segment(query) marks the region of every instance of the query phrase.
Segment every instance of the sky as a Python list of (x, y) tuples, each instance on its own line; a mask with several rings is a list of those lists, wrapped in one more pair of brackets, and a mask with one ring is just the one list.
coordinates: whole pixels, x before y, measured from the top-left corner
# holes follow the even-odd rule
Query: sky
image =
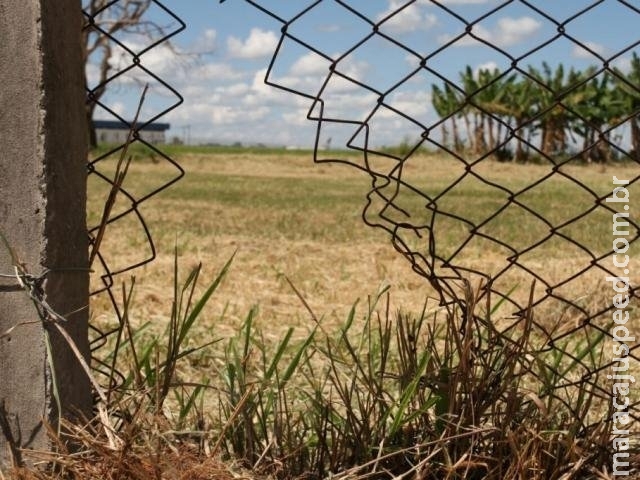
[[(628, 5), (640, 9), (640, 0), (439, 0), (440, 6), (430, 0), (321, 0), (255, 0), (288, 23), (288, 33), (318, 50), (317, 54), (290, 39), (285, 39), (270, 75), (272, 81), (315, 97), (325, 82), (332, 62), (337, 62), (335, 69), (353, 82), (332, 74), (323, 91), (324, 116), (362, 122), (374, 111), (381, 94), (386, 94), (384, 102), (417, 122), (412, 122), (390, 109), (378, 108), (370, 120), (372, 144), (394, 146), (407, 139), (415, 139), (438, 119), (431, 104), (431, 84), (443, 84), (437, 76), (420, 67), (421, 58), (427, 58), (427, 67), (453, 82), (459, 81), (459, 73), (469, 65), (475, 71), (484, 68), (507, 70), (513, 60), (529, 54), (519, 65), (539, 67), (544, 60), (552, 66), (560, 63), (582, 69), (592, 65), (602, 65), (604, 59), (623, 70), (628, 69), (629, 59), (639, 41), (640, 14)], [(138, 67), (118, 77), (102, 101), (127, 120), (134, 116), (143, 84), (150, 84), (140, 120), (147, 121), (178, 101), (170, 86), (184, 98), (183, 104), (155, 121), (170, 123), (168, 136), (188, 143), (255, 144), (308, 147), (314, 144), (317, 125), (306, 118), (310, 110), (319, 111), (311, 99), (280, 91), (263, 83), (268, 67), (280, 39), (282, 23), (242, 0), (166, 0), (158, 2), (186, 22), (186, 30), (171, 38), (172, 46), (163, 43), (141, 54), (141, 65), (165, 82), (166, 86)], [(332, 124), (323, 129), (320, 145), (341, 147), (357, 132), (353, 124)], [(157, 4), (147, 12), (147, 19), (172, 30), (178, 23)], [(115, 48), (111, 64), (115, 72), (131, 64), (131, 55)], [(122, 41), (134, 51), (143, 51), (149, 39), (123, 36)], [(354, 46), (373, 31), (371, 25), (362, 16), (379, 25), (378, 30), (397, 44), (377, 34), (355, 50)], [(472, 33), (499, 48), (491, 48), (465, 33), (466, 24), (475, 21)], [(575, 41), (562, 37), (547, 43), (558, 36), (559, 24)], [(98, 108), (95, 118), (110, 119), (108, 113)], [(96, 65), (88, 65), (89, 79), (95, 78)], [(309, 6), (314, 7), (296, 19), (296, 15)], [(576, 13), (592, 8), (578, 17)]]

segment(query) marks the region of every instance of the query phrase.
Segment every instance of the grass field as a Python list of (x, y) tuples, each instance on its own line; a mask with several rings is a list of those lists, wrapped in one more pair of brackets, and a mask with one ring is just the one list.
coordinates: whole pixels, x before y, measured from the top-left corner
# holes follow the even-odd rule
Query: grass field
[[(211, 274), (236, 251), (230, 274), (221, 290), (216, 314), (226, 309), (227, 319), (242, 319), (253, 305), (259, 305), (261, 321), (281, 326), (308, 321), (308, 314), (284, 277), (292, 281), (318, 316), (343, 319), (356, 299), (365, 299), (385, 285), (390, 285), (395, 308), (418, 311), (433, 292), (422, 278), (411, 271), (409, 263), (392, 248), (387, 232), (366, 226), (360, 218), (372, 180), (363, 172), (338, 164), (313, 164), (310, 154), (288, 152), (225, 150), (218, 152), (176, 151), (176, 159), (187, 172), (185, 178), (140, 207), (157, 245), (158, 260), (136, 271), (137, 301), (143, 311), (152, 315), (168, 311), (164, 295), (173, 259), (173, 249), (176, 244), (185, 267), (201, 261)], [(517, 198), (557, 226), (592, 204), (593, 200), (564, 176), (558, 175)], [(503, 204), (507, 195), (469, 176), (439, 201), (439, 209), (480, 222)], [(570, 243), (555, 238), (522, 257), (523, 263), (553, 283), (589, 260), (585, 253)], [(541, 238), (547, 228), (538, 218), (513, 205), (480, 230), (519, 249)], [(404, 168), (402, 179), (435, 196), (463, 172), (458, 163), (431, 155), (411, 159)], [(134, 263), (146, 255), (145, 239), (135, 221), (120, 221), (108, 230), (102, 250), (114, 268)], [(488, 161), (475, 169), (482, 177), (518, 192), (532, 181), (550, 174), (550, 168), (542, 165), (518, 165)], [(611, 214), (596, 211), (579, 224), (560, 230), (599, 256), (611, 248)], [(140, 197), (176, 174), (172, 167), (136, 156), (124, 186)], [(510, 252), (493, 242), (474, 239), (456, 261), (491, 274), (503, 267)], [(633, 178), (636, 173), (632, 166), (577, 166), (562, 168), (601, 196), (612, 190), (611, 177)], [(443, 219), (437, 222), (434, 235), (442, 256), (448, 256), (468, 235), (468, 228), (459, 221)], [(594, 294), (603, 289), (604, 272), (592, 268), (591, 274), (569, 284), (562, 293), (571, 288), (575, 298)], [(401, 187), (397, 202), (413, 215), (410, 221), (418, 225), (425, 219), (424, 199)], [(506, 292), (519, 283), (521, 295), (527, 295), (531, 278), (522, 269), (504, 278)], [(106, 186), (90, 176), (90, 191), (96, 198), (89, 222), (96, 224)], [(99, 170), (112, 176), (115, 161), (100, 162)], [(638, 247), (633, 246), (631, 272), (637, 272)], [(630, 198), (640, 198), (638, 188), (634, 186)], [(99, 307), (93, 310), (95, 315), (108, 314)], [(389, 168), (389, 161), (373, 167)], [(611, 267), (605, 258), (600, 264)], [(375, 203), (368, 211), (376, 213)], [(424, 252), (424, 243), (416, 246)]]
[[(138, 302), (146, 308), (167, 312), (161, 303), (173, 260), (173, 249), (176, 242), (185, 267), (201, 261), (211, 275), (236, 251), (231, 272), (219, 296), (229, 302), (227, 309), (228, 318), (243, 318), (252, 306), (259, 305), (262, 321), (269, 322), (277, 318), (281, 327), (309, 319), (305, 309), (285, 279), (289, 278), (305, 296), (318, 315), (344, 317), (355, 300), (374, 293), (383, 285), (392, 284), (396, 300), (420, 308), (429, 290), (422, 279), (411, 272), (407, 263), (393, 250), (385, 233), (366, 227), (360, 218), (369, 181), (360, 173), (343, 166), (328, 165), (314, 166), (308, 157), (289, 154), (190, 154), (177, 158), (188, 173), (182, 180), (150, 202), (142, 211), (149, 224), (159, 252), (158, 260), (134, 273), (138, 278)], [(130, 263), (141, 257), (145, 242), (134, 222), (125, 222), (124, 227), (106, 238), (105, 253), (121, 265)], [(128, 179), (134, 190), (145, 192), (162, 179), (170, 178), (175, 172), (147, 160), (132, 166)], [(98, 184), (99, 193), (104, 194), (105, 188)], [(95, 221), (98, 213), (97, 209), (90, 217)]]
[[(377, 178), (374, 185), (380, 195), (370, 195), (371, 177), (344, 165), (312, 163), (309, 152), (180, 149), (171, 153), (187, 172), (184, 179), (139, 207), (158, 248), (156, 261), (116, 278), (117, 283), (137, 277), (133, 300), (121, 328), (97, 353), (104, 371), (124, 374), (111, 388), (108, 406), (122, 425), (118, 432), (123, 448), (103, 448), (113, 440), (102, 420), (73, 434), (100, 461), (65, 461), (84, 478), (105, 478), (105, 471), (137, 471), (135, 478), (160, 478), (160, 469), (175, 477), (175, 457), (184, 471), (224, 458), (224, 472), (238, 463), (252, 471), (241, 478), (335, 478), (405, 478), (412, 473), (426, 479), (602, 478), (610, 463), (610, 394), (602, 375), (590, 375), (612, 359), (605, 332), (612, 320), (608, 312), (585, 326), (578, 311), (558, 302), (545, 303), (512, 322), (513, 308), (506, 303), (499, 309), (473, 297), (476, 279), (468, 272), (467, 308), (440, 308), (431, 288), (392, 247), (388, 232), (366, 226), (361, 217), (365, 206), (367, 222), (389, 226), (388, 218), (401, 224), (398, 234), (406, 244), (426, 255), (427, 236), (417, 237), (432, 220), (423, 191), (449, 216), (435, 218), (432, 233), (438, 255), (456, 265), (493, 275), (504, 267), (511, 252), (494, 239), (520, 250), (543, 238), (551, 224), (559, 234), (518, 259), (521, 265), (504, 275), (495, 286), (525, 304), (533, 280), (527, 269), (539, 276), (533, 300), (545, 295), (545, 283), (552, 286), (592, 263), (593, 269), (551, 291), (592, 312), (609, 307), (613, 293), (598, 265), (611, 269), (612, 213), (597, 210), (574, 226), (561, 226), (595, 202), (572, 178), (602, 197), (612, 190), (611, 177), (636, 178), (633, 166), (564, 166), (551, 179), (549, 166), (484, 162), (472, 171), (495, 185), (489, 185), (470, 175), (448, 189), (465, 172), (457, 162), (426, 153), (410, 160), (386, 183)], [(101, 250), (113, 271), (138, 262), (149, 255), (146, 237), (135, 215), (109, 225)], [(123, 187), (138, 199), (176, 176), (176, 168), (136, 152)], [(109, 185), (94, 175), (89, 177), (90, 225), (98, 223)], [(104, 295), (92, 298), (92, 323), (104, 330), (118, 325), (112, 309)], [(202, 312), (196, 299), (214, 290), (206, 286), (233, 255), (231, 268)], [(456, 216), (471, 219), (483, 235), (452, 256), (470, 233)], [(634, 244), (629, 251), (631, 283), (637, 284), (639, 249)], [(390, 159), (369, 158), (373, 172), (389, 172), (396, 166)], [(95, 167), (108, 178), (114, 177), (116, 159), (107, 159)], [(498, 211), (510, 195), (496, 185), (515, 193), (520, 205)], [(544, 350), (548, 334), (575, 332)], [(198, 288), (190, 273), (200, 262), (205, 266)], [(174, 249), (178, 251), (181, 276), (174, 285)], [(131, 206), (121, 195), (112, 215)], [(398, 209), (385, 209), (384, 196), (394, 197)], [(640, 193), (636, 184), (630, 188), (630, 206)], [(524, 192), (527, 185), (542, 178), (541, 184)], [(637, 305), (631, 304), (630, 318), (637, 316)], [(220, 472), (205, 478), (228, 478)]]

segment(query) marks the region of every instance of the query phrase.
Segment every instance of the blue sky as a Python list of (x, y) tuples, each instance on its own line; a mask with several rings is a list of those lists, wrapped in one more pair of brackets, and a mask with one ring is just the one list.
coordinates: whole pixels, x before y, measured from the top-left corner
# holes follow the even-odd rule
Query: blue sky
[[(464, 20), (471, 22), (498, 8), (474, 26), (472, 32), (517, 59), (556, 36), (558, 25), (536, 11), (535, 7), (563, 24), (568, 35), (589, 48), (592, 52), (563, 37), (531, 54), (519, 64), (539, 66), (544, 60), (553, 66), (560, 62), (579, 68), (603, 64), (598, 55), (624, 70), (632, 53), (628, 48), (639, 40), (640, 15), (620, 0), (540, 0), (518, 1), (488, 0), (439, 0), (460, 19), (428, 0), (346, 0), (342, 2), (376, 23), (396, 11), (400, 12), (379, 25), (380, 31), (409, 48), (405, 50), (378, 35), (344, 57), (353, 46), (372, 32), (371, 25), (334, 0), (324, 0), (289, 25), (289, 32), (318, 49), (323, 55), (312, 53), (291, 40), (285, 41), (273, 71), (274, 81), (315, 96), (329, 71), (330, 59), (338, 61), (337, 70), (383, 93), (419, 67), (421, 56), (429, 56), (427, 65), (453, 82), (468, 64), (473, 68), (509, 68), (510, 58), (466, 35)], [(312, 102), (305, 98), (281, 92), (263, 84), (266, 69), (280, 37), (281, 24), (242, 0), (227, 0), (222, 5), (216, 0), (166, 0), (162, 3), (183, 19), (188, 28), (172, 39), (174, 50), (161, 45), (143, 54), (140, 63), (180, 92), (185, 101), (180, 107), (157, 120), (171, 123), (170, 137), (177, 136), (194, 144), (204, 142), (310, 146), (315, 138), (315, 125), (305, 118)], [(171, 92), (147, 75), (138, 71), (122, 77), (103, 101), (127, 119), (133, 115), (142, 83), (149, 81), (151, 86), (143, 113), (143, 121), (175, 102)], [(365, 119), (375, 106), (379, 94), (334, 76), (322, 94), (326, 102), (325, 115), (357, 121)], [(431, 84), (441, 81), (423, 69), (385, 98), (392, 107), (428, 126), (437, 120), (430, 101)], [(390, 145), (420, 135), (420, 127), (383, 108), (370, 120), (376, 143)], [(315, 1), (309, 0), (264, 0), (256, 1), (287, 21)], [(354, 133), (352, 127), (337, 127), (324, 133), (337, 146)], [(148, 12), (149, 18), (167, 27), (174, 21), (156, 6)], [(130, 64), (130, 56), (121, 51), (112, 62), (115, 68)], [(145, 40), (132, 38), (126, 40), (133, 50), (140, 50)], [(592, 10), (571, 20), (572, 16), (591, 5)], [(640, 9), (639, 0), (626, 0), (628, 4)], [(99, 110), (97, 118), (109, 118)], [(454, 40), (445, 50), (437, 51)]]

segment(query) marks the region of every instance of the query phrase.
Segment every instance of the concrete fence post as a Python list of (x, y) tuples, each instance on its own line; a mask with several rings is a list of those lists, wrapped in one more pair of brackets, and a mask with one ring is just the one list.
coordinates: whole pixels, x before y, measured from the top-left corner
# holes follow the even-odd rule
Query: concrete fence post
[[(42, 297), (55, 311), (67, 318), (64, 327), (74, 339), (80, 351), (88, 358), (88, 290), (86, 212), (86, 162), (87, 148), (84, 107), (83, 65), (80, 42), (81, 0), (0, 0), (0, 231), (26, 271), (35, 276), (43, 274)], [(7, 466), (20, 448), (46, 450), (52, 447), (42, 422), (49, 422), (55, 427), (60, 416), (70, 418), (91, 413), (91, 391), (89, 382), (68, 344), (51, 326), (41, 321), (33, 302), (15, 279), (2, 276), (0, 280), (0, 434), (0, 466)], [(0, 241), (0, 274), (13, 274), (15, 261)], [(63, 408), (58, 412), (56, 397)]]

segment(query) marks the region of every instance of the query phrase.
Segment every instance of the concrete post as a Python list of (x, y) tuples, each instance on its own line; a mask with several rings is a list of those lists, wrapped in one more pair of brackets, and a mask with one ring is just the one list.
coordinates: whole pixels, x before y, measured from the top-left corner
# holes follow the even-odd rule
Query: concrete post
[[(53, 309), (68, 319), (64, 326), (74, 339), (81, 352), (88, 358), (88, 301), (87, 240), (85, 216), (87, 147), (84, 108), (83, 65), (80, 44), (81, 0), (0, 0), (0, 156), (0, 231), (28, 272), (36, 276), (49, 269), (43, 284), (44, 298)], [(58, 391), (64, 417), (71, 418), (79, 414), (91, 415), (91, 389), (87, 378), (71, 350), (61, 336), (41, 322), (31, 299), (18, 287), (15, 279), (0, 277), (0, 427), (0, 466), (11, 461), (10, 442), (20, 448), (48, 450), (51, 446), (42, 421), (56, 425), (59, 414), (54, 394)], [(0, 241), (0, 275), (13, 273), (13, 261), (5, 246)], [(51, 336), (52, 358), (47, 355), (46, 332)], [(55, 364), (55, 378), (48, 367)]]

